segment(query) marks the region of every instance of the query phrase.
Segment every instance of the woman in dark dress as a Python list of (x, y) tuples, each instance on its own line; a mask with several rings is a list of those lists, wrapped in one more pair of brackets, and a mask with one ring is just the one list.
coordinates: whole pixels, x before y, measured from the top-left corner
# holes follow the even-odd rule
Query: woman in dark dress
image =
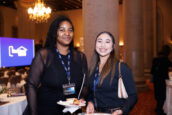
[[(87, 63), (86, 58), (84, 54), (78, 51), (74, 50), (73, 45), (73, 38), (74, 30), (73, 25), (69, 18), (68, 18), (64, 16), (60, 16), (52, 22), (49, 29), (45, 45), (45, 48), (44, 48), (37, 52), (35, 58), (34, 58), (30, 67), (29, 76), (27, 80), (26, 89), (26, 93), (28, 102), (28, 106), (30, 113), (30, 115), (61, 115), (63, 107), (56, 103), (60, 100), (66, 100), (66, 98), (74, 97), (79, 98), (77, 97), (82, 98), (82, 92), (80, 97), (80, 90), (82, 83), (84, 75), (87, 71)], [(68, 90), (71, 89), (73, 90)]]
[(119, 61), (116, 59), (115, 54), (114, 47), (115, 43), (114, 38), (112, 34), (108, 32), (102, 32), (97, 36), (95, 44), (95, 50), (94, 54), (89, 71), (88, 90), (89, 94), (88, 99), (88, 104), (86, 110), (87, 113), (101, 112), (105, 113), (109, 113), (113, 115), (129, 114), (129, 113), (137, 101), (137, 94), (135, 85), (132, 74), (129, 68), (126, 64), (122, 62), (120, 65), (120, 68), (123, 80), (124, 85), (126, 89), (127, 95), (128, 93), (128, 98), (123, 99), (118, 97), (118, 88), (119, 70), (119, 66), (118, 68)]

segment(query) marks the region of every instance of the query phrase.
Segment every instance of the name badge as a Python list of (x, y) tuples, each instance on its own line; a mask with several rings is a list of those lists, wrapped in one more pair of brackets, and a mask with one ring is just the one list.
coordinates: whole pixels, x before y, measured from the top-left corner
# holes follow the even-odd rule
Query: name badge
[(63, 84), (63, 91), (64, 95), (68, 95), (75, 94), (75, 83), (70, 83), (72, 84)]

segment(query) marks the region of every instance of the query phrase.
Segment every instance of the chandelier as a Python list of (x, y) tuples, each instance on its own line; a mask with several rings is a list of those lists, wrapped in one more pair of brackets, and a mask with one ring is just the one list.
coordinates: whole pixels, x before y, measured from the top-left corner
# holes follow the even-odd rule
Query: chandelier
[(45, 7), (45, 5), (43, 1), (44, 0), (38, 0), (35, 4), (34, 8), (28, 8), (29, 19), (32, 19), (30, 20), (37, 22), (35, 23), (40, 23), (47, 22), (48, 18), (50, 18), (51, 11), (50, 7)]

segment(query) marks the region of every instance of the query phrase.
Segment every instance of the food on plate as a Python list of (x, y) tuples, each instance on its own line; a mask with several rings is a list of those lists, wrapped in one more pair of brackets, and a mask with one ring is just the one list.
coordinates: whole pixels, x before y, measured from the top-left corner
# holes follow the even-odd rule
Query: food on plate
[(66, 101), (61, 101), (63, 100), (58, 101), (57, 104), (67, 107), (74, 107), (78, 106), (81, 107), (86, 105), (85, 102), (86, 101), (81, 100), (83, 99), (79, 100), (76, 98), (67, 98)]
[(75, 98), (67, 98), (66, 101), (67, 102), (70, 104), (73, 104)]
[(73, 102), (73, 104), (78, 105), (80, 105), (80, 100), (79, 100), (75, 98)]
[(67, 98), (66, 101), (71, 104), (80, 105), (80, 100), (79, 100), (76, 98)]

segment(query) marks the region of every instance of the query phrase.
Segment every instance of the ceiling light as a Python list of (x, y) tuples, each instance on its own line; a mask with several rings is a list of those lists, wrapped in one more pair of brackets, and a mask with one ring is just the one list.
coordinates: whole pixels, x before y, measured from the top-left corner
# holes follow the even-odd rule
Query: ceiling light
[(45, 7), (45, 5), (43, 1), (44, 0), (38, 0), (35, 4), (34, 8), (28, 8), (29, 19), (32, 19), (30, 20), (37, 22), (35, 23), (40, 23), (47, 22), (47, 21), (50, 17), (51, 12), (51, 8), (49, 7)]

